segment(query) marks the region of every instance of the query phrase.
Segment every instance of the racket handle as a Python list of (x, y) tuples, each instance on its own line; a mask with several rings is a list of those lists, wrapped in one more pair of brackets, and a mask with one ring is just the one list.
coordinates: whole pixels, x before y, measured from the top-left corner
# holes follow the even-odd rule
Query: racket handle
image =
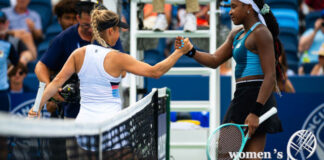
[(35, 112), (39, 112), (38, 111), (40, 107), (40, 104), (42, 97), (45, 87), (46, 83), (42, 82), (39, 82), (39, 86), (35, 101), (33, 108), (34, 113)]
[(277, 113), (277, 109), (274, 107), (273, 106), (270, 110), (265, 113), (260, 117), (259, 118), (259, 124), (261, 124), (266, 120), (273, 115)]

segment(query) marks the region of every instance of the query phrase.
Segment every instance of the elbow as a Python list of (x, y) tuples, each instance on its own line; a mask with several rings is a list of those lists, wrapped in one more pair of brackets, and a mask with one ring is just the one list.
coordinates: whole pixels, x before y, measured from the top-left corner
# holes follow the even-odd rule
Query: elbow
[(154, 72), (150, 72), (152, 73), (150, 77), (157, 79), (158, 79), (164, 74), (162, 72), (158, 71), (152, 71)]
[(275, 84), (276, 80), (276, 72), (275, 71), (267, 74), (266, 73), (264, 79), (271, 83), (271, 84)]

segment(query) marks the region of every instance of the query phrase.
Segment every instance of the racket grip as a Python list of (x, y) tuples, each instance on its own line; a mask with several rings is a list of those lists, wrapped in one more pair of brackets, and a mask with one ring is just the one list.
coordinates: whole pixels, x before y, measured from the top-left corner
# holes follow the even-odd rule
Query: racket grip
[(42, 82), (39, 82), (39, 86), (35, 101), (33, 108), (34, 113), (35, 112), (39, 112), (38, 111), (40, 107), (40, 104), (42, 97), (45, 87), (46, 83)]
[(273, 115), (277, 113), (277, 109), (274, 107), (273, 106), (270, 110), (265, 113), (260, 117), (259, 118), (259, 124), (261, 124), (266, 120)]

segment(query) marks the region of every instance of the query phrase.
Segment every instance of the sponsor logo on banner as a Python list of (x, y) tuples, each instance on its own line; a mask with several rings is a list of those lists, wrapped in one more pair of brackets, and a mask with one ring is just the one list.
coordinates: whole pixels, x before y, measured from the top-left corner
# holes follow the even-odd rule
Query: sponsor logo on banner
[(31, 99), (29, 100), (28, 100), (20, 104), (11, 111), (11, 113), (16, 114), (14, 115), (18, 115), (22, 117), (27, 117), (28, 115), (28, 111), (31, 109), (34, 104), (35, 99)]
[[(302, 155), (302, 154), (306, 156), (306, 160), (307, 159), (311, 157), (314, 153), (317, 146), (317, 142), (315, 136), (311, 131), (305, 130), (300, 130), (296, 132), (290, 137), (290, 138), (288, 142), (287, 149), (287, 151), (288, 159), (297, 160), (298, 158), (299, 160)], [(305, 157), (303, 158), (304, 160), (305, 158)]]
[[(11, 111), (11, 113), (22, 117), (27, 117), (28, 115), (29, 110), (33, 107), (35, 100), (36, 99), (32, 99), (25, 101), (20, 104)], [(50, 117), (50, 113), (45, 109), (43, 109), (42, 113), (42, 117)], [(46, 104), (45, 107), (46, 109)]]
[[(315, 154), (314, 157), (316, 155), (318, 159), (322, 159), (324, 156), (324, 103), (323, 103), (313, 110), (312, 113), (309, 114), (303, 125), (302, 129), (310, 131), (314, 134), (317, 140), (317, 144), (318, 144), (315, 150)], [(303, 159), (307, 158), (308, 155), (304, 153), (301, 154)]]

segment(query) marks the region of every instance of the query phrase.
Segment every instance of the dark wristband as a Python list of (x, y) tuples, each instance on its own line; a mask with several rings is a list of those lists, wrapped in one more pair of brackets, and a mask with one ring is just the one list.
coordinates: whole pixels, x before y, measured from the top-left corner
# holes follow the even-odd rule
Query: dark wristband
[(263, 107), (263, 104), (259, 103), (260, 102), (255, 102), (255, 103), (252, 107), (250, 111), (250, 113), (252, 113), (258, 116), (262, 115), (261, 114), (261, 111)]
[(196, 49), (193, 47), (190, 51), (185, 54), (185, 55), (189, 57), (193, 57), (195, 54), (196, 53)]

